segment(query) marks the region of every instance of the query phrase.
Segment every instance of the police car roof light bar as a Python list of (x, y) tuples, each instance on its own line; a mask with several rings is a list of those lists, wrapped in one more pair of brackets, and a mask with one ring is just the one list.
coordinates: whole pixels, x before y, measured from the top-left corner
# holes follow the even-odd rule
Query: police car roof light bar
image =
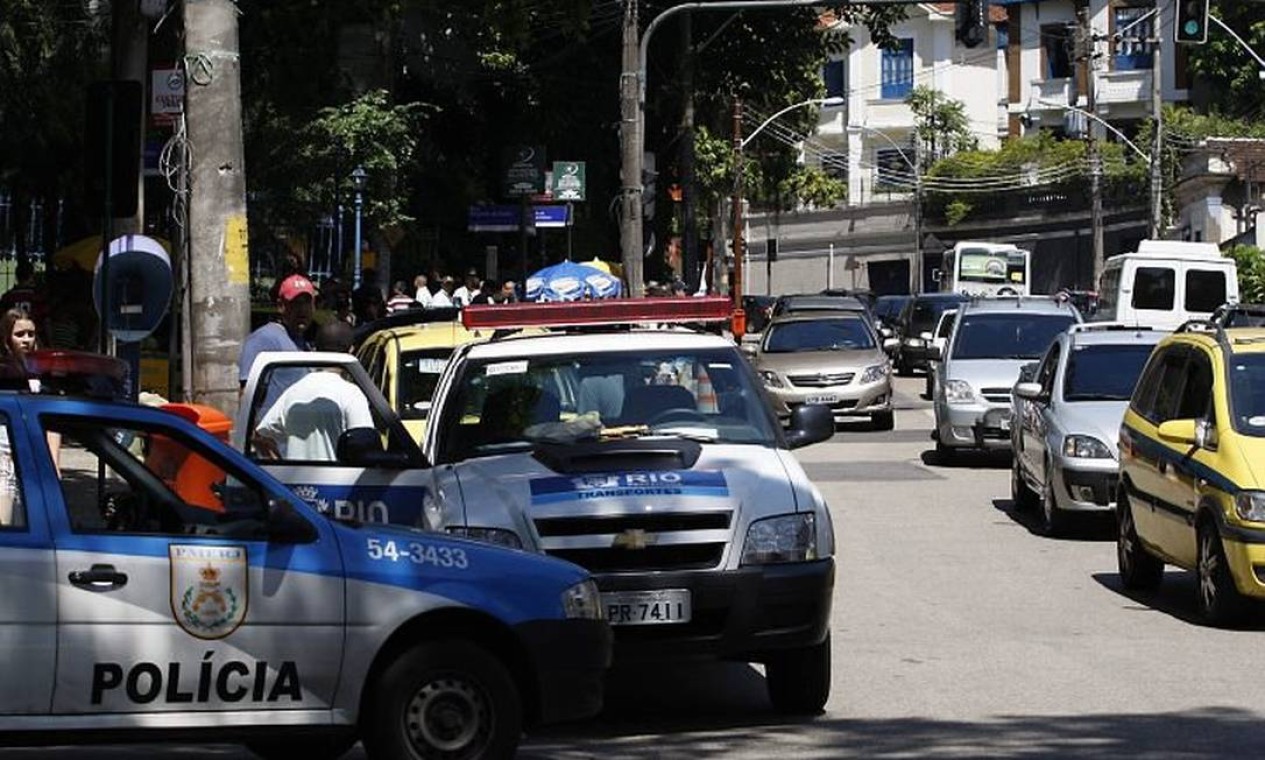
[(675, 324), (728, 321), (732, 314), (732, 300), (722, 296), (702, 297), (638, 298), (569, 302), (525, 303), (497, 305), (469, 305), (462, 310), (462, 323), (468, 329), (501, 329), (531, 327), (559, 327), (601, 325), (622, 325), (638, 323), (671, 323)]
[(128, 371), (126, 363), (122, 360), (114, 357), (88, 352), (57, 349), (45, 349), (32, 352), (23, 357), (27, 376), (41, 381), (42, 390), (103, 398), (121, 398)]

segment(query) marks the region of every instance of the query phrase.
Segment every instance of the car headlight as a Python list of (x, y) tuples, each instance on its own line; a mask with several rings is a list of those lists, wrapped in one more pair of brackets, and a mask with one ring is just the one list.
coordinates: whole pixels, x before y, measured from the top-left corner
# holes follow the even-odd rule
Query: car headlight
[(1265, 492), (1259, 491), (1241, 491), (1235, 495), (1234, 505), (1236, 513), (1240, 519), (1248, 521), (1265, 522)]
[(581, 619), (600, 620), (604, 617), (599, 590), (595, 582), (589, 579), (570, 586), (562, 594), (563, 609), (566, 617), (572, 619)]
[(761, 370), (760, 375), (766, 386), (780, 388), (785, 386), (781, 379), (775, 372), (767, 370)]
[(521, 539), (513, 531), (496, 528), (453, 526), (447, 526), (446, 532), (451, 535), (458, 536), (515, 549), (522, 549)]
[(906, 345), (912, 348), (917, 348), (925, 346), (925, 341), (920, 338), (908, 338), (904, 340)]
[(1062, 450), (1064, 456), (1076, 458), (1113, 458), (1113, 452), (1102, 442), (1093, 436), (1073, 434), (1064, 438)]
[(745, 540), (741, 564), (746, 565), (797, 562), (817, 559), (817, 533), (815, 527), (815, 517), (813, 513), (798, 513), (759, 520), (750, 524)]
[(888, 372), (888, 364), (880, 364), (867, 367), (862, 374), (859, 383), (868, 383), (877, 382), (887, 376)]
[(975, 400), (973, 390), (968, 382), (961, 380), (947, 380), (944, 384), (945, 399), (947, 403), (954, 404), (964, 404), (971, 403)]

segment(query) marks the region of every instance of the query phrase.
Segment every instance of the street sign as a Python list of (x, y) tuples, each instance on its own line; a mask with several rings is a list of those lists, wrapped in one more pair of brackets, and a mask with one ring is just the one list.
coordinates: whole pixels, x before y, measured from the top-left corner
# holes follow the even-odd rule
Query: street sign
[(522, 146), (509, 152), (506, 163), (506, 171), (504, 179), (504, 194), (508, 197), (517, 197), (536, 194), (544, 191), (545, 159), (545, 151), (543, 146)]
[(586, 188), (585, 162), (554, 162), (553, 166), (551, 187), (553, 199), (557, 201), (584, 201)]
[[(473, 232), (519, 232), (520, 220), (522, 214), (521, 207), (516, 205), (479, 205), (469, 207), (467, 230)], [(537, 228), (562, 228), (570, 225), (566, 205), (536, 205), (531, 207), (532, 226), (527, 231), (532, 232)]]

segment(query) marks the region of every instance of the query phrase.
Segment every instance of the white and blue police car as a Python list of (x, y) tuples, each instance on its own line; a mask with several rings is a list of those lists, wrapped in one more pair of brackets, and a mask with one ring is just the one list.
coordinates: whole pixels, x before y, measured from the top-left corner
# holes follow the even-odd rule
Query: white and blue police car
[(237, 442), (251, 457), (261, 457), (247, 433), (257, 428), (277, 384), (291, 383), (299, 369), (336, 368), (356, 389), (382, 435), (343, 439), (336, 455), (317, 462), (298, 414), (295, 446), (261, 465), (340, 519), (410, 524), (567, 559), (595, 573), (606, 617), (615, 630), (615, 663), (699, 658), (763, 663), (772, 705), (785, 712), (818, 713), (828, 698), (831, 679), (830, 616), (834, 575), (834, 532), (828, 505), (789, 449), (827, 439), (835, 432), (829, 408), (801, 404), (783, 430), (755, 373), (731, 340), (688, 325), (728, 318), (730, 303), (721, 297), (467, 307), (462, 313), (467, 328), (493, 331), (519, 327), (550, 327), (554, 332), (502, 336), (457, 347), (436, 385), (421, 451), (354, 357), (331, 354), (262, 354), (253, 367), (236, 427)]
[(370, 758), (501, 757), (512, 755), (525, 726), (592, 715), (601, 708), (601, 680), (610, 658), (611, 636), (590, 574), (571, 563), (456, 537), (330, 513), (322, 514), (229, 446), (172, 412), (82, 395), (123, 377), (116, 359), (72, 352), (35, 352), (26, 370), (41, 381), (40, 392), (30, 392), (25, 376), (15, 381), (23, 390), (0, 390), (0, 650), (0, 744), (37, 744), (189, 737), (243, 742), (263, 757), (337, 757), (360, 738)]

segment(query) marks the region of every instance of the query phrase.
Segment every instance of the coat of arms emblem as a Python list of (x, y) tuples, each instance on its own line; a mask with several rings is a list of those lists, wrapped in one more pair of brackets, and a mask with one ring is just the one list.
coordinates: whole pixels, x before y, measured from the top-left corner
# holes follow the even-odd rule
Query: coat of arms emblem
[(248, 604), (248, 568), (246, 547), (236, 546), (171, 545), (169, 551), (171, 574), (170, 602), (175, 620), (187, 633), (202, 639), (218, 639), (226, 637), (244, 622)]

